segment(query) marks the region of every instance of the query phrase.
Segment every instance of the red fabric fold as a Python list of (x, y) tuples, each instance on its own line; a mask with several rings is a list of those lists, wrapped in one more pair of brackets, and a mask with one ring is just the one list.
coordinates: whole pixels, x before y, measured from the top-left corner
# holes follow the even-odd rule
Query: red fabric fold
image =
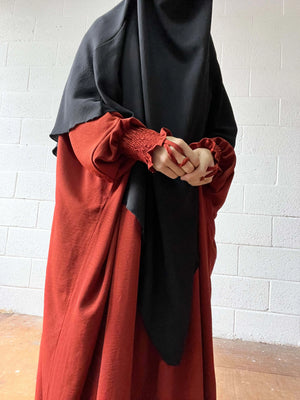
[(135, 162), (139, 160), (146, 163), (148, 168), (151, 172), (155, 172), (152, 161), (151, 152), (157, 145), (162, 145), (167, 133), (162, 127), (160, 134), (154, 130), (146, 128), (142, 122), (134, 117), (125, 118), (119, 112), (108, 112), (100, 118), (88, 122), (84, 132), (79, 124), (69, 132), (70, 139), (75, 153), (78, 154), (78, 159), (89, 171), (110, 181), (118, 179), (129, 171)]
[(236, 163), (236, 155), (234, 149), (226, 139), (217, 136), (212, 138), (204, 138), (197, 142), (189, 145), (193, 148), (194, 146), (201, 147), (206, 147), (214, 150), (214, 155), (218, 168), (211, 183), (203, 185), (203, 194), (209, 202), (208, 208), (212, 214), (212, 218), (215, 218), (219, 209), (221, 208), (225, 201), (234, 176), (234, 174)]
[[(214, 238), (214, 217), (217, 210), (224, 202), (232, 179), (235, 157), (233, 148), (223, 138), (213, 138), (223, 153), (219, 161), (222, 171), (217, 174), (211, 183), (199, 187), (199, 249), (201, 266), (194, 275), (193, 298), (190, 326), (181, 363), (177, 366), (170, 366), (163, 361), (148, 336), (136, 307), (137, 299), (141, 232), (138, 219), (121, 203), (131, 168), (135, 160), (132, 145), (128, 155), (120, 141), (132, 133), (132, 126), (142, 127), (137, 121), (111, 119), (110, 115), (106, 114), (99, 119), (80, 124), (68, 134), (59, 136), (57, 154), (55, 204), (47, 263), (44, 297), (44, 316), (37, 375), (35, 400), (216, 400), (216, 388), (213, 353), (211, 306), (211, 286), (210, 277), (216, 257), (216, 248)], [(151, 141), (151, 147), (142, 145), (138, 158), (148, 161), (147, 152), (156, 142)], [(163, 137), (156, 136), (160, 144)]]

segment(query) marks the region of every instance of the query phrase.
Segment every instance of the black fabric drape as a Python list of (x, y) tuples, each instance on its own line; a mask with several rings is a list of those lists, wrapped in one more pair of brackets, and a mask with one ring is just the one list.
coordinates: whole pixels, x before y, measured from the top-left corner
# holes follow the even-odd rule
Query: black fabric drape
[[(100, 117), (109, 111), (119, 111), (125, 118), (133, 116), (139, 119), (149, 128), (159, 131), (162, 126), (167, 127), (174, 136), (183, 138), (188, 144), (204, 137), (222, 136), (234, 147), (237, 129), (233, 113), (223, 82), (210, 31), (212, 6), (212, 0), (124, 0), (108, 12), (96, 19), (84, 36), (79, 46), (64, 89), (56, 121), (50, 137), (57, 142), (58, 135), (66, 133), (76, 125)], [(140, 267), (138, 306), (150, 337), (164, 360), (171, 365), (179, 365), (189, 324), (192, 293), (193, 274), (199, 266), (198, 231), (198, 189), (178, 179), (173, 180), (160, 173), (151, 173), (144, 164), (138, 161), (131, 170), (123, 202), (137, 217), (142, 226), (142, 249)], [(56, 146), (52, 151), (56, 156)]]

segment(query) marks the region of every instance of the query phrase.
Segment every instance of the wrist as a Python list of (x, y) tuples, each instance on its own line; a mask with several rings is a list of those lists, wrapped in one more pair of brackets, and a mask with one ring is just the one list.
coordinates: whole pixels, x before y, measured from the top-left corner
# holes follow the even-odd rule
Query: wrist
[(219, 145), (211, 138), (203, 138), (198, 142), (194, 142), (190, 144), (190, 146), (193, 150), (197, 148), (204, 148), (208, 149), (211, 153), (213, 157), (215, 164), (218, 164), (221, 158), (221, 149)]

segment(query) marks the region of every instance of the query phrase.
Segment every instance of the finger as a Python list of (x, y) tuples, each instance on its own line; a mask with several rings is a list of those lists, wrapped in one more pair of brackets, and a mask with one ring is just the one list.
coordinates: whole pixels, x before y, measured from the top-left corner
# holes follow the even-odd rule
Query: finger
[(215, 176), (218, 172), (220, 168), (219, 167), (216, 163), (213, 167), (208, 166), (207, 171), (205, 175), (206, 177)]
[(162, 167), (164, 168), (161, 168), (160, 172), (172, 179), (176, 179), (178, 176), (173, 170), (166, 166)]
[(168, 167), (177, 177), (179, 176), (181, 177), (185, 175), (186, 174), (184, 170), (173, 162), (174, 161), (168, 160), (170, 161), (166, 161), (165, 166), (166, 167)]
[(213, 177), (203, 177), (205, 178), (201, 181), (203, 185), (204, 184), (211, 183), (213, 179)]
[(206, 169), (204, 165), (202, 164), (201, 164), (196, 168), (195, 168), (193, 172), (186, 174), (182, 177), (182, 180), (186, 180), (193, 181), (191, 180), (200, 181), (198, 180), (202, 177), (200, 176), (205, 176), (206, 172)]
[[(183, 176), (186, 172), (174, 162), (173, 162), (169, 155), (167, 150), (164, 148), (162, 148), (162, 152), (159, 156), (155, 163), (155, 169), (162, 173), (167, 172), (166, 175), (172, 178), (176, 178), (179, 176)], [(172, 172), (170, 176), (170, 171)]]
[(191, 180), (186, 180), (186, 182), (192, 186), (199, 186), (207, 184), (211, 182), (212, 182), (213, 177), (212, 179), (212, 177), (206, 178), (200, 177), (204, 179), (198, 180), (195, 179)]
[(183, 167), (180, 167), (171, 160), (168, 154), (168, 158), (165, 160), (164, 165), (164, 166), (169, 168), (170, 169), (175, 173), (177, 177), (180, 176), (180, 177), (186, 174), (186, 173), (183, 169)]
[[(185, 161), (186, 156), (183, 155), (177, 151), (174, 147), (170, 145), (171, 146), (169, 146), (176, 160), (179, 164), (183, 162), (184, 159)], [(190, 173), (195, 170), (193, 169), (195, 168), (193, 164), (189, 161), (187, 161), (184, 165), (179, 168), (182, 168), (185, 173)]]
[(183, 139), (174, 137), (169, 140), (176, 142), (175, 143), (180, 146), (183, 151), (184, 155), (185, 156), (189, 158), (191, 163), (194, 167), (197, 167), (199, 164), (199, 157)]

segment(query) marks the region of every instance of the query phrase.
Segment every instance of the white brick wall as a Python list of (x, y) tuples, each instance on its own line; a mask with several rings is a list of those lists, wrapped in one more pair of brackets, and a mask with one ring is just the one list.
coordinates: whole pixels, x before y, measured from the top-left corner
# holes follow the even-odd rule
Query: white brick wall
[(300, 35), (300, 2), (295, 0), (218, 0), (214, 3), (213, 24), (213, 33), (226, 87), (232, 102), (239, 127), (240, 142), (236, 148), (237, 156), (236, 171), (226, 204), (221, 209), (216, 220), (217, 259), (213, 274), (213, 292), (212, 297), (214, 325), (214, 334), (217, 336), (295, 345), (300, 345), (300, 259), (299, 255), (300, 239), (300, 213), (299, 164), (300, 143), (299, 139), (300, 121), (300, 49), (298, 43)]
[[(299, 214), (300, 94), (300, 23), (300, 2), (296, 0), (214, 0), (212, 32), (223, 74), (224, 82), (232, 103), (239, 128), (236, 146), (237, 160), (236, 172), (226, 202), (219, 212), (216, 221), (217, 258), (212, 278), (213, 291), (212, 295), (214, 330), (214, 336), (296, 345), (300, 345), (300, 221)], [(0, 2), (0, 309), (39, 315), (43, 313), (43, 289), (54, 202), (55, 176), (55, 158), (50, 151), (54, 145), (48, 136), (55, 119), (64, 84), (76, 50), (85, 31), (96, 18), (116, 4), (117, 0), (94, 0), (84, 3), (80, 0), (55, 0), (51, 2), (36, 0), (12, 0)]]

